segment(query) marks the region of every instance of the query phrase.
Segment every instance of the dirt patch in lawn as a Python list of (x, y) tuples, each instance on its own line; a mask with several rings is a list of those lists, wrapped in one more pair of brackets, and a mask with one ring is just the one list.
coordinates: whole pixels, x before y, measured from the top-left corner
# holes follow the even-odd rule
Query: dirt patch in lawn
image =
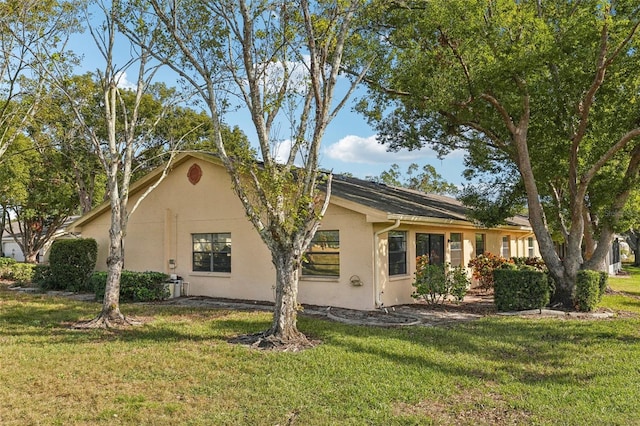
[(415, 404), (397, 403), (394, 408), (394, 414), (398, 416), (427, 417), (437, 425), (517, 425), (531, 424), (531, 414), (525, 410), (513, 408), (501, 395), (493, 391), (488, 387), (483, 389), (460, 389), (445, 402), (438, 400), (424, 400)]

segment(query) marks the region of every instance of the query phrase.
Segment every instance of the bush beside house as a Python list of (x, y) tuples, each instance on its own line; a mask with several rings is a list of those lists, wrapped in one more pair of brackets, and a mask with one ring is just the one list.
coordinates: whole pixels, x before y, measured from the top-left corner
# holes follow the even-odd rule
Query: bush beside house
[(429, 264), (429, 259), (428, 255), (424, 255), (417, 258), (417, 265), (414, 284), (415, 290), (411, 297), (424, 300), (429, 304), (440, 304), (452, 297), (457, 301), (462, 301), (468, 290), (470, 285), (465, 269), (461, 267), (452, 268), (448, 265)]
[(0, 260), (0, 278), (4, 279), (13, 280), (20, 284), (28, 283), (32, 282), (36, 265), (25, 263), (18, 263), (15, 259), (2, 257)]
[(519, 269), (515, 268), (505, 268), (493, 270), (494, 284), (494, 301), (498, 311), (512, 311), (534, 309), (540, 309), (546, 306), (550, 302), (551, 288), (547, 274), (541, 271), (530, 269)]
[(470, 260), (468, 267), (472, 269), (472, 277), (477, 280), (479, 288), (486, 291), (490, 290), (494, 288), (494, 284), (493, 271), (510, 261), (503, 257), (487, 252)]
[(602, 272), (586, 270), (582, 270), (578, 272), (574, 297), (574, 305), (577, 311), (589, 312), (594, 310), (596, 306), (601, 300), (607, 285), (608, 275), (606, 272)]
[(90, 292), (94, 290), (89, 285), (89, 279), (95, 267), (98, 248), (95, 239), (70, 239), (68, 240), (58, 240), (54, 242), (51, 248), (49, 259), (49, 265), (44, 265), (38, 266), (35, 274), (34, 281), (40, 288), (47, 290), (62, 290), (78, 292), (86, 291)]
[[(126, 270), (122, 272), (120, 284), (120, 302), (141, 302), (158, 301), (167, 299), (170, 295), (169, 289), (167, 285), (168, 275), (160, 272), (135, 272)], [(97, 301), (104, 298), (107, 276), (107, 272), (94, 272), (90, 278), (90, 285), (95, 291)]]

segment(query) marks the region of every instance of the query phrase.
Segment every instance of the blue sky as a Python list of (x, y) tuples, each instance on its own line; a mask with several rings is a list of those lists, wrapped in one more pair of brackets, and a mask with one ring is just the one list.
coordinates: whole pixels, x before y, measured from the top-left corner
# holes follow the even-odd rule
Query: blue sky
[[(329, 126), (322, 142), (320, 158), (320, 164), (322, 168), (338, 173), (348, 172), (359, 178), (364, 178), (368, 176), (379, 176), (384, 170), (389, 170), (392, 164), (397, 163), (404, 172), (410, 164), (415, 163), (421, 167), (426, 164), (431, 164), (449, 182), (459, 185), (464, 181), (461, 175), (463, 168), (463, 154), (459, 152), (450, 155), (444, 159), (440, 160), (434, 151), (426, 148), (418, 151), (402, 150), (398, 152), (388, 152), (386, 147), (377, 142), (375, 130), (370, 126), (362, 115), (353, 111), (353, 104), (356, 97), (352, 97), (350, 103), (345, 106)], [(255, 140), (255, 133), (248, 114), (242, 113), (231, 113), (224, 118), (228, 125), (238, 125), (250, 138)], [(360, 95), (364, 95), (364, 89), (362, 89)]]
[[(353, 111), (354, 99), (365, 94), (364, 87), (356, 93), (328, 127), (321, 146), (320, 163), (322, 168), (339, 173), (347, 172), (359, 178), (370, 176), (378, 176), (384, 171), (389, 170), (392, 164), (397, 163), (404, 172), (411, 163), (416, 163), (421, 167), (426, 164), (431, 164), (444, 179), (456, 185), (462, 185), (463, 157), (462, 153), (453, 153), (441, 161), (432, 150), (426, 148), (418, 151), (387, 152), (386, 148), (377, 142), (376, 133), (363, 116)], [(90, 36), (86, 34), (74, 37), (71, 49), (84, 56), (77, 73), (95, 71), (102, 68), (104, 62)], [(250, 140), (255, 141), (255, 133), (249, 114), (242, 111), (226, 114), (224, 120), (228, 125), (236, 125), (246, 133)], [(177, 86), (177, 81), (171, 72), (161, 72), (162, 79), (168, 86)], [(128, 45), (122, 52), (128, 54)], [(123, 79), (131, 79), (125, 74)], [(124, 80), (120, 85), (127, 85)]]

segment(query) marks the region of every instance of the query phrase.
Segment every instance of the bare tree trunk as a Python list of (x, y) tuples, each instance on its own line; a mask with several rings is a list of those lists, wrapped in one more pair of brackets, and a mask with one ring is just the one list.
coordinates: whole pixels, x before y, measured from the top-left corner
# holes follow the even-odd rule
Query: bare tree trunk
[(123, 242), (124, 230), (122, 217), (125, 213), (121, 207), (117, 183), (112, 178), (109, 183), (112, 212), (111, 217), (111, 224), (109, 230), (109, 250), (107, 260), (107, 277), (102, 309), (99, 315), (89, 322), (77, 324), (76, 328), (107, 328), (119, 325), (133, 325), (138, 323), (124, 316), (120, 310), (120, 281), (124, 264), (124, 247)]
[(606, 263), (607, 256), (611, 248), (615, 234), (610, 226), (604, 226), (601, 232), (595, 249), (591, 258), (584, 262), (583, 268), (586, 269), (600, 271), (608, 271), (608, 266)]
[(257, 348), (268, 349), (276, 348), (285, 351), (296, 351), (312, 347), (314, 343), (307, 338), (297, 327), (297, 315), (299, 308), (297, 298), (299, 277), (300, 257), (301, 249), (285, 250), (281, 249), (272, 251), (272, 261), (276, 269), (276, 294), (274, 312), (271, 327), (266, 331), (246, 336), (240, 336), (232, 341), (249, 344)]
[(271, 328), (267, 331), (266, 335), (272, 335), (284, 341), (296, 341), (300, 340), (307, 341), (304, 336), (297, 328), (297, 316), (298, 306), (297, 301), (298, 285), (299, 257), (291, 253), (277, 252), (273, 254), (273, 262), (276, 268), (276, 278), (279, 285), (276, 286), (276, 296), (274, 314)]
[(0, 216), (0, 257), (5, 257), (4, 248), (3, 244), (2, 243), (2, 239), (4, 235), (7, 215), (6, 209), (4, 206), (0, 206), (1, 211)]
[(108, 325), (113, 322), (119, 323), (126, 322), (124, 316), (120, 311), (120, 280), (123, 268), (124, 260), (122, 249), (122, 240), (120, 235), (113, 235), (110, 231), (110, 242), (109, 255), (107, 260), (108, 272), (102, 311), (96, 320), (103, 322)]

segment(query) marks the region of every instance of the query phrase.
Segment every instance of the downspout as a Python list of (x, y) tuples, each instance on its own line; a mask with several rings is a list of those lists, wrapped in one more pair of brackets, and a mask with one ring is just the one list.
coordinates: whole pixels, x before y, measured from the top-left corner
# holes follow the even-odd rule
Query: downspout
[(381, 308), (383, 304), (381, 300), (381, 293), (379, 289), (380, 285), (379, 268), (379, 236), (390, 231), (399, 227), (400, 225), (400, 219), (396, 219), (394, 224), (388, 227), (374, 233), (374, 291), (375, 303), (377, 308)]

